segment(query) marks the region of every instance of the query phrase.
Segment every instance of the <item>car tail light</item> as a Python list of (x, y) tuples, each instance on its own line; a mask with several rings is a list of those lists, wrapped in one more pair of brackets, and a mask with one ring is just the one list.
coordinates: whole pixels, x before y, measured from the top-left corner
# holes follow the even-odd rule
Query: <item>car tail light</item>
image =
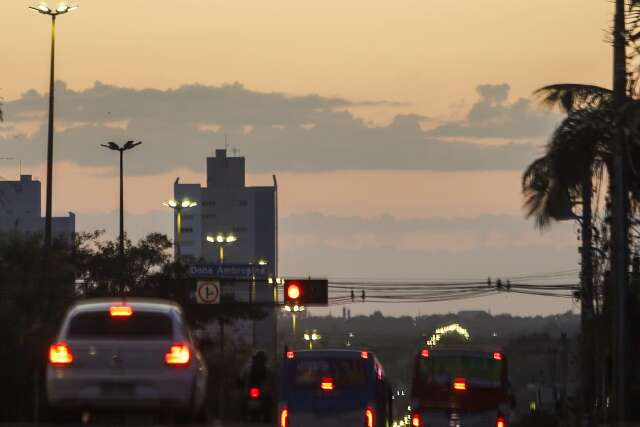
[(421, 352), (421, 357), (426, 358), (430, 357), (429, 356), (429, 350), (427, 349), (423, 349)]
[(293, 359), (295, 355), (293, 351), (289, 351), (286, 353), (286, 357), (289, 359)]
[(329, 377), (322, 377), (320, 386), (322, 390), (329, 391), (333, 390), (334, 388), (333, 378)]
[(502, 416), (498, 416), (496, 423), (496, 427), (506, 427), (506, 422), (504, 417)]
[(500, 352), (496, 352), (494, 353), (493, 354), (493, 359), (499, 361), (503, 360), (501, 359), (503, 358), (501, 353)]
[(467, 386), (465, 378), (459, 377), (458, 377), (454, 379), (453, 385), (453, 389), (457, 391), (465, 391), (467, 390)]
[(253, 387), (249, 389), (249, 394), (250, 398), (254, 399), (258, 399), (260, 397), (261, 393), (260, 388), (256, 387)]
[(280, 415), (280, 427), (289, 427), (289, 412), (287, 408), (283, 408)]
[(111, 306), (109, 311), (111, 317), (130, 317), (133, 313), (132, 307), (130, 306), (125, 305), (121, 305), (119, 306)]
[(361, 351), (361, 355), (360, 353), (362, 359), (368, 359), (369, 355), (368, 352), (364, 351), (362, 353)]
[(418, 412), (414, 412), (411, 417), (411, 426), (414, 427), (422, 427), (422, 423), (420, 415)]
[(73, 356), (70, 348), (67, 343), (61, 342), (54, 344), (50, 346), (49, 351), (49, 361), (52, 365), (57, 366), (65, 366), (70, 365), (73, 361)]
[(172, 345), (168, 351), (165, 356), (165, 361), (167, 365), (176, 366), (185, 366), (189, 364), (191, 356), (190, 348), (185, 344), (181, 343), (177, 343)]
[(367, 427), (373, 427), (374, 425), (374, 409), (370, 407), (369, 407), (365, 410), (364, 417), (364, 422), (365, 420), (364, 426)]

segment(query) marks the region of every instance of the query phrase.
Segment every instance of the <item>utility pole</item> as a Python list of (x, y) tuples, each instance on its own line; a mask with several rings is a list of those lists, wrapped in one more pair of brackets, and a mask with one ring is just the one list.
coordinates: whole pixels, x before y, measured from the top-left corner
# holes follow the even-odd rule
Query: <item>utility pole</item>
[(585, 176), (582, 185), (582, 215), (581, 238), (582, 246), (580, 251), (581, 255), (581, 331), (581, 357), (582, 379), (581, 383), (583, 403), (583, 426), (594, 427), (594, 413), (595, 367), (595, 354), (593, 320), (594, 315), (593, 298), (593, 234), (591, 204), (593, 192), (592, 176), (590, 172)]
[(625, 323), (626, 319), (627, 265), (627, 210), (626, 191), (624, 179), (624, 162), (623, 158), (625, 141), (624, 131), (621, 127), (619, 114), (625, 102), (627, 81), (626, 70), (625, 0), (615, 0), (615, 7), (613, 43), (614, 47), (613, 82), (613, 100), (615, 131), (615, 137), (613, 151), (613, 170), (611, 176), (614, 192), (612, 196), (613, 208), (612, 238), (613, 242), (612, 259), (613, 292), (612, 323), (613, 352), (612, 359), (612, 405), (615, 425), (622, 425), (626, 419), (626, 385), (627, 381), (626, 358), (626, 332)]

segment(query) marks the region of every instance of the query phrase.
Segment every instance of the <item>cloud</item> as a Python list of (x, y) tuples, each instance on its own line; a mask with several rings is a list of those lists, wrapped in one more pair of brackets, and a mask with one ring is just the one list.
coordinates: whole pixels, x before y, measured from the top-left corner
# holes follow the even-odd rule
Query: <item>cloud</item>
[(480, 98), (470, 109), (465, 120), (446, 123), (430, 131), (430, 135), (440, 137), (491, 138), (511, 138), (515, 139), (538, 138), (544, 138), (550, 135), (553, 129), (559, 121), (561, 116), (553, 112), (536, 110), (529, 99), (521, 98), (510, 104), (507, 101), (511, 89), (507, 83), (496, 85), (480, 85), (476, 88)]
[[(113, 156), (98, 147), (106, 141), (143, 140), (144, 146), (127, 155), (128, 174), (155, 175), (178, 167), (202, 172), (205, 157), (224, 144), (225, 138), (249, 158), (248, 172), (297, 171), (329, 171), (349, 169), (372, 170), (388, 169), (407, 170), (520, 170), (534, 158), (540, 149), (537, 145), (524, 143), (491, 146), (471, 143), (444, 141), (434, 136), (473, 135), (478, 127), (449, 124), (429, 132), (419, 126), (428, 118), (415, 114), (398, 115), (388, 126), (373, 126), (350, 112), (349, 108), (386, 102), (366, 101), (361, 103), (341, 98), (329, 98), (314, 94), (299, 96), (252, 91), (237, 83), (219, 86), (189, 85), (167, 90), (125, 88), (96, 82), (93, 87), (78, 91), (68, 88), (64, 82), (57, 82), (57, 105), (56, 160), (65, 160), (88, 166), (111, 166), (115, 164)], [(24, 164), (40, 164), (45, 156), (46, 126), (42, 114), (47, 108), (46, 96), (32, 90), (5, 104), (8, 125), (35, 123), (39, 125), (33, 133), (5, 132), (0, 134), (0, 150), (6, 155), (22, 159)], [(514, 134), (512, 130), (532, 117), (526, 99), (511, 105), (503, 105), (509, 87), (480, 86), (481, 99), (469, 114), (470, 123), (491, 124), (490, 128), (501, 134)], [(502, 116), (510, 117), (522, 115), (517, 121), (501, 120)]]

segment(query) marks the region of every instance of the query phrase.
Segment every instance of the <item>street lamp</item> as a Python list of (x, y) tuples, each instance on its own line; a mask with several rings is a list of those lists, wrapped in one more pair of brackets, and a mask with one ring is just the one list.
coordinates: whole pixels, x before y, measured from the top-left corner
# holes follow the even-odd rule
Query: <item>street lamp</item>
[(49, 92), (48, 138), (47, 145), (47, 169), (46, 192), (45, 238), (45, 248), (51, 247), (52, 233), (52, 187), (53, 151), (54, 117), (54, 90), (55, 68), (55, 50), (56, 28), (56, 16), (65, 14), (78, 8), (78, 6), (73, 6), (63, 3), (54, 9), (49, 8), (46, 4), (41, 3), (36, 6), (30, 6), (29, 8), (36, 11), (41, 14), (50, 16), (52, 20), (51, 35), (50, 79)]
[[(124, 256), (124, 210), (123, 187), (123, 153), (128, 150), (129, 150), (143, 143), (141, 141), (135, 142), (130, 140), (121, 146), (113, 142), (109, 142), (106, 144), (101, 144), (101, 146), (119, 152), (120, 178), (120, 202), (119, 247), (119, 254), (120, 258), (122, 279), (124, 279), (124, 270), (125, 265)], [(122, 280), (120, 286), (120, 292), (122, 296), (124, 292), (124, 280)]]
[(179, 202), (172, 199), (168, 201), (162, 203), (162, 205), (172, 208), (176, 213), (177, 231), (176, 248), (175, 257), (176, 261), (180, 261), (181, 250), (182, 228), (181, 224), (182, 210), (184, 209), (191, 208), (197, 206), (197, 202), (191, 200), (185, 197), (183, 200)]
[(224, 262), (224, 245), (232, 243), (238, 240), (236, 236), (232, 234), (227, 234), (219, 233), (215, 235), (207, 235), (206, 238), (208, 242), (216, 244), (218, 247), (218, 262), (223, 265)]
[(317, 330), (313, 330), (311, 331), (305, 331), (304, 335), (303, 336), (304, 340), (308, 342), (309, 346), (309, 349), (313, 349), (313, 342), (318, 341), (322, 338), (320, 334), (319, 334)]

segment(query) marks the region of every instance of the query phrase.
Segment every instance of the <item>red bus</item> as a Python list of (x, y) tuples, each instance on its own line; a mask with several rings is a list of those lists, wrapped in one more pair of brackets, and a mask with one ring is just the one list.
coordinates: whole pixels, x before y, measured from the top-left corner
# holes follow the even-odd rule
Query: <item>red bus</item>
[(421, 349), (416, 356), (413, 374), (411, 396), (411, 427), (507, 427), (509, 420), (509, 413), (515, 404), (508, 381), (507, 358), (499, 349), (491, 349), (468, 346), (437, 346)]

